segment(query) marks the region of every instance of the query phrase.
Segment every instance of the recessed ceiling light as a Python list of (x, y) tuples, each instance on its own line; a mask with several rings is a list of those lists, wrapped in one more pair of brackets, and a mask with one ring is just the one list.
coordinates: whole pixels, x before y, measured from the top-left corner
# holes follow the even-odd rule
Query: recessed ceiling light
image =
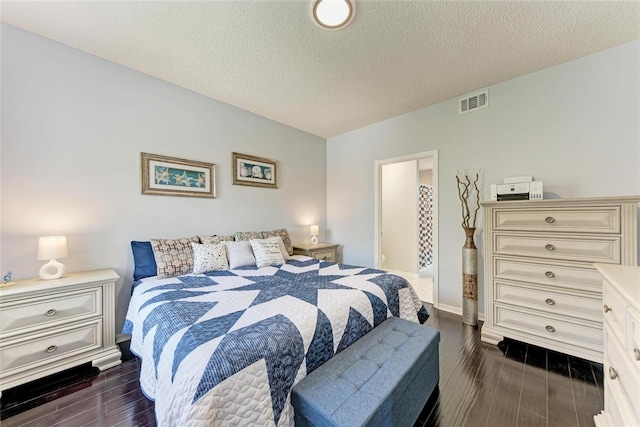
[(355, 13), (355, 0), (315, 0), (312, 4), (312, 15), (316, 24), (322, 28), (328, 30), (335, 30), (343, 28), (349, 24), (353, 20)]

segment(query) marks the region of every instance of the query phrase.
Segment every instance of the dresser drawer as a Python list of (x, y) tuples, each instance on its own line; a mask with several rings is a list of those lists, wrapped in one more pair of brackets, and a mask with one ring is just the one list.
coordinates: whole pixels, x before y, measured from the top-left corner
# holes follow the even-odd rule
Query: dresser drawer
[(600, 274), (594, 269), (588, 268), (582, 265), (571, 266), (564, 264), (558, 264), (550, 262), (545, 262), (525, 260), (509, 259), (494, 257), (494, 277), (502, 279), (508, 279), (543, 284), (565, 288), (563, 287), (594, 292), (600, 294), (602, 290), (602, 280)]
[(524, 286), (517, 284), (499, 281), (494, 281), (494, 291), (495, 301), (506, 304), (510, 304), (532, 309), (536, 309), (550, 313), (563, 315), (572, 316), (597, 322), (601, 322), (602, 317), (601, 306), (601, 301), (599, 297), (592, 297), (581, 295), (574, 293), (566, 293), (555, 291), (552, 288)]
[(494, 305), (495, 309), (494, 318), (495, 324), (500, 327), (549, 339), (583, 347), (595, 348), (601, 348), (602, 344), (602, 329), (576, 323), (560, 317), (547, 317), (541, 313), (533, 314), (530, 312), (521, 311), (517, 309)]
[(560, 209), (550, 209), (546, 208), (534, 209), (511, 210), (494, 209), (494, 230), (537, 231), (603, 233), (615, 234), (620, 232), (620, 206), (615, 207)]
[(542, 234), (535, 236), (527, 235), (505, 234), (495, 233), (494, 238), (494, 252), (499, 255), (510, 255), (579, 261), (593, 263), (594, 262), (620, 264), (620, 237), (603, 237), (599, 238), (559, 236), (550, 234), (546, 235)]
[(319, 259), (319, 260), (335, 262), (335, 250), (331, 249), (327, 250), (314, 251), (312, 254), (313, 258)]
[(630, 367), (625, 359), (624, 352), (614, 337), (605, 335), (605, 349), (604, 372), (607, 384), (617, 397), (619, 406), (623, 413), (629, 413), (628, 418), (640, 420), (640, 385), (640, 376)]
[(625, 315), (626, 305), (620, 296), (611, 289), (611, 285), (605, 282), (603, 289), (603, 300), (604, 322), (608, 325), (609, 331), (615, 335), (620, 342), (624, 342), (625, 330)]
[(630, 339), (629, 347), (626, 349), (629, 353), (629, 360), (631, 360), (639, 376), (640, 374), (640, 316), (637, 316), (629, 311), (628, 314), (628, 324)]
[(35, 366), (66, 358), (84, 352), (102, 347), (102, 319), (94, 321), (55, 330), (50, 330), (45, 333), (37, 334), (32, 334), (27, 338), (3, 343), (0, 349), (0, 371), (3, 375), (18, 370), (31, 368)]
[(623, 417), (623, 412), (618, 405), (619, 400), (613, 396), (611, 385), (612, 381), (610, 380), (605, 380), (606, 385), (604, 387), (604, 398), (606, 418), (602, 424), (596, 423), (596, 427), (610, 427), (630, 425)]
[(14, 301), (0, 305), (0, 336), (6, 336), (18, 333), (27, 328), (45, 327), (69, 321), (74, 321), (95, 316), (102, 314), (102, 287), (98, 288), (61, 294), (55, 294), (44, 297)]

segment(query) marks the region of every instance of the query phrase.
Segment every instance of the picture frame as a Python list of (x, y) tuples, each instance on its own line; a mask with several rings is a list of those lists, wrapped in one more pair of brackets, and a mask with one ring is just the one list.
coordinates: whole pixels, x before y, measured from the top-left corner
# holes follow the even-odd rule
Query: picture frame
[(233, 184), (238, 185), (251, 186), (267, 188), (278, 188), (279, 162), (275, 160), (233, 152), (232, 155)]
[(141, 176), (142, 194), (178, 196), (216, 198), (215, 164), (147, 153), (141, 153)]

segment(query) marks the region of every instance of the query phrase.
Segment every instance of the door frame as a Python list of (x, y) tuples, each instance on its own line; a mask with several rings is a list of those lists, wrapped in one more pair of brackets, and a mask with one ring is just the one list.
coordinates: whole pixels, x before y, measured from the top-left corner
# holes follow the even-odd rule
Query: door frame
[[(382, 166), (384, 165), (422, 159), (422, 158), (429, 157), (433, 158), (432, 180), (433, 194), (433, 251), (435, 255), (435, 260), (433, 264), (433, 304), (436, 309), (439, 305), (439, 251), (438, 202), (438, 150), (429, 151), (375, 161), (374, 184), (374, 260), (376, 268), (382, 268), (382, 257), (381, 239), (382, 225), (382, 187), (381, 183), (382, 175)], [(420, 182), (416, 182), (416, 197), (419, 198), (419, 192), (417, 187)], [(416, 236), (415, 243), (419, 250), (419, 236)], [(416, 259), (416, 266), (419, 260)]]

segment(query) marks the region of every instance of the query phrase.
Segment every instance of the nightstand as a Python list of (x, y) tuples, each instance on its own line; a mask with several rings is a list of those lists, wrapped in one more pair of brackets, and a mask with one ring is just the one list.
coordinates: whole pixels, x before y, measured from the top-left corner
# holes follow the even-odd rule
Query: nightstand
[(115, 283), (120, 276), (112, 269), (67, 274), (60, 279), (48, 280), (36, 279), (18, 280), (12, 287), (0, 288), (0, 391), (88, 362), (102, 370), (121, 364), (121, 353), (115, 341)]
[(338, 256), (337, 249), (339, 245), (330, 243), (323, 243), (321, 242), (315, 245), (310, 244), (306, 244), (294, 245), (293, 250), (293, 255), (304, 255), (312, 257), (321, 260), (325, 261), (338, 262)]

